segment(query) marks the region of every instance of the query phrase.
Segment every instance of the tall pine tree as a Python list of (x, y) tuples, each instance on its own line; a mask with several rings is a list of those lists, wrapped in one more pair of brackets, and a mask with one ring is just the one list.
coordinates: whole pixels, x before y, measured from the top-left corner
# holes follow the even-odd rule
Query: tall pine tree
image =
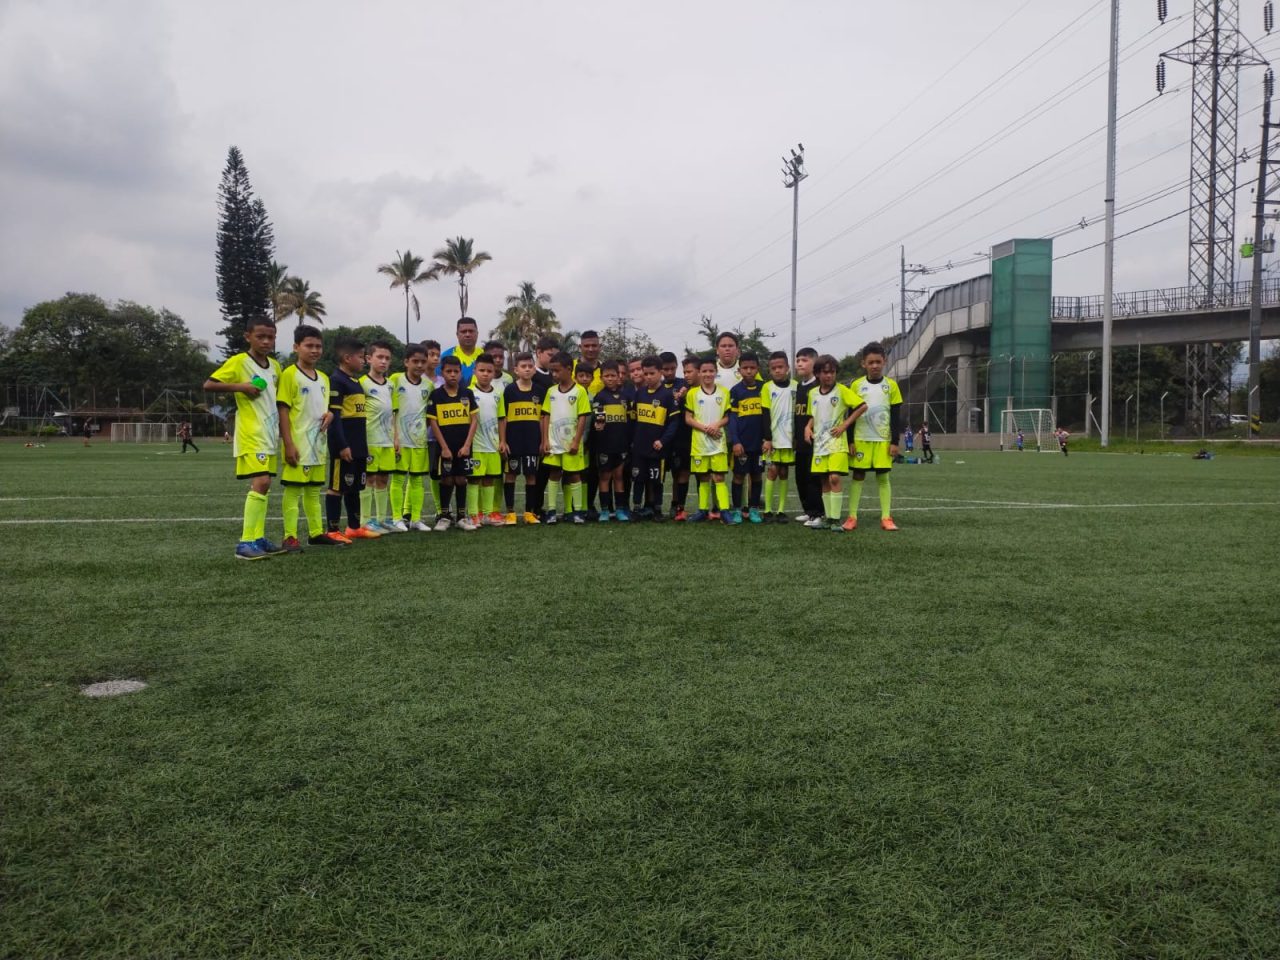
[(227, 357), (246, 348), (242, 333), (250, 316), (272, 316), (269, 291), (269, 269), (274, 257), (273, 229), (262, 201), (254, 196), (247, 169), (238, 147), (230, 146), (219, 189), (218, 206), (220, 221), (217, 236), (216, 260), (217, 292), (225, 325), (218, 333), (224, 338), (223, 353)]

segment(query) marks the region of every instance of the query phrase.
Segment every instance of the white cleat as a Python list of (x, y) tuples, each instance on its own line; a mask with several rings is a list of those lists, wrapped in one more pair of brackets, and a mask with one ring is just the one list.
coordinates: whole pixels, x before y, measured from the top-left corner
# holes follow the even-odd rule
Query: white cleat
[(458, 521), (458, 525), (459, 529), (469, 532), (473, 532), (478, 529), (477, 525), (468, 517), (465, 517)]
[(408, 530), (415, 532), (431, 532), (431, 527), (419, 519), (408, 524)]
[(452, 522), (448, 516), (441, 515), (437, 520), (434, 526), (434, 532), (446, 532), (450, 527)]
[(395, 520), (387, 520), (381, 521), (381, 526), (385, 531), (395, 533), (408, 533), (409, 527), (402, 518)]

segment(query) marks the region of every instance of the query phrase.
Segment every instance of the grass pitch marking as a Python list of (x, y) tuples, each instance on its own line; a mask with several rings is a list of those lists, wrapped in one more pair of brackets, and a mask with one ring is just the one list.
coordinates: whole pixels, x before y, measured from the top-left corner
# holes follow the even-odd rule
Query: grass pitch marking
[(80, 692), (85, 696), (92, 698), (112, 697), (139, 691), (147, 687), (147, 683), (137, 680), (112, 680), (89, 684), (82, 686)]

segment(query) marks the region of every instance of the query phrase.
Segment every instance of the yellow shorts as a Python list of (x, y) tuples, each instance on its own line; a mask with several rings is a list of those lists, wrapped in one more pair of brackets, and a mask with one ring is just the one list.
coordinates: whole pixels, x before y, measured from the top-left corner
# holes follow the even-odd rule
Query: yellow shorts
[(366, 473), (371, 475), (394, 472), (397, 468), (394, 447), (371, 447), (368, 450)]
[(812, 461), (811, 474), (843, 474), (848, 472), (849, 466), (849, 457), (847, 452), (839, 451), (826, 456), (819, 456), (815, 454)]
[[(278, 456), (261, 453), (255, 454), (244, 454), (236, 458), (236, 479), (242, 479), (260, 476), (275, 476), (278, 471)], [(325, 472), (321, 470), (322, 478)]]
[(556, 468), (568, 473), (580, 473), (586, 469), (586, 455), (584, 451), (577, 454), (549, 454), (543, 458), (543, 464), (550, 468)]
[(690, 456), (690, 473), (694, 474), (713, 473), (725, 474), (728, 469), (728, 454), (721, 453), (709, 456)]
[(887, 470), (892, 468), (892, 458), (889, 452), (890, 443), (884, 441), (855, 441), (851, 453), (850, 470)]
[(500, 476), (503, 472), (503, 462), (500, 453), (472, 453), (473, 468), (471, 474), (473, 478)]
[(327, 464), (290, 466), (286, 463), (282, 466), (281, 482), (286, 485), (313, 485), (324, 486), (327, 481)]
[(796, 455), (794, 449), (785, 448), (781, 449), (775, 448), (770, 453), (764, 454), (763, 460), (766, 464), (785, 465), (796, 463)]
[(412, 448), (402, 447), (396, 459), (396, 465), (395, 472), (403, 472), (415, 475), (427, 474), (429, 470), (429, 456), (427, 447)]

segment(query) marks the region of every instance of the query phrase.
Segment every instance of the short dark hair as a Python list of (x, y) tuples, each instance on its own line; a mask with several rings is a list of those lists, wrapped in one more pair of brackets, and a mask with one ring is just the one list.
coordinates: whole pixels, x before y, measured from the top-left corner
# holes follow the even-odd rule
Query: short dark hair
[(625, 368), (625, 364), (619, 359), (613, 358), (603, 362), (601, 369), (602, 373), (607, 370), (612, 370), (616, 372), (622, 372)]
[(633, 363), (639, 363), (643, 368), (643, 358), (639, 357), (629, 357), (626, 361), (628, 367)]
[(573, 359), (571, 355), (563, 351), (559, 351), (552, 356), (549, 362), (567, 368), (572, 368), (573, 364)]
[(456, 329), (464, 325), (478, 326), (477, 322), (472, 318), (465, 316), (458, 318), (454, 329)]
[(506, 353), (507, 347), (505, 343), (499, 340), (489, 340), (483, 344), (483, 349), (486, 353), (492, 350), (499, 349)]
[(443, 358), (440, 364), (442, 370), (447, 367), (458, 367), (460, 370), (462, 366), (460, 359), (454, 355), (448, 355)]
[(811, 347), (803, 347), (796, 351), (796, 358), (805, 357), (817, 358), (818, 354), (817, 350)]
[(591, 338), (596, 339), (600, 339), (598, 332), (594, 330), (584, 330), (579, 337), (579, 342)]
[(752, 352), (743, 352), (739, 358), (739, 363), (746, 362), (755, 363), (758, 367), (759, 363), (759, 359), (756, 353)]
[(661, 364), (659, 357), (655, 355), (647, 355), (642, 360), (642, 368), (649, 368), (656, 369), (660, 368)]
[(878, 341), (873, 341), (862, 347), (861, 356), (864, 360), (868, 355), (878, 355), (883, 358), (887, 356), (886, 348)]
[(533, 355), (526, 351), (515, 354), (513, 362), (517, 364), (521, 362), (535, 362)]
[(588, 363), (579, 361), (575, 367), (575, 375), (586, 374), (594, 377), (596, 368), (592, 365)]
[(683, 365), (700, 365), (701, 359), (699, 356), (692, 354), (686, 354), (682, 362)]
[(668, 351), (663, 351), (657, 356), (663, 366), (664, 365), (677, 363), (678, 359), (675, 353)]
[(769, 361), (778, 360), (789, 362), (789, 359), (785, 351), (773, 351), (769, 356)]
[(342, 357), (348, 356), (353, 353), (364, 351), (364, 343), (356, 337), (350, 336), (341, 336), (335, 342), (334, 348), (337, 356)]
[(384, 349), (393, 354), (395, 353), (390, 343), (384, 340), (375, 340), (368, 345), (368, 351), (371, 355), (373, 351), (380, 349)]
[(295, 345), (302, 343), (305, 339), (312, 338), (323, 340), (323, 336), (320, 330), (314, 326), (305, 324), (301, 324), (295, 328), (293, 341)]
[(439, 352), (442, 348), (439, 342), (432, 339), (425, 339), (421, 344), (425, 349), (429, 351), (433, 349)]
[(269, 317), (265, 315), (257, 315), (249, 318), (246, 322), (244, 330), (246, 334), (258, 327), (276, 328), (275, 322)]
[(727, 338), (731, 339), (736, 346), (740, 344), (740, 339), (738, 335), (731, 331), (726, 330), (718, 333), (715, 342), (717, 348), (723, 339)]
[(560, 342), (555, 336), (545, 335), (538, 339), (535, 345), (536, 352), (541, 352), (547, 350), (559, 350)]
[(830, 368), (833, 372), (838, 372), (838, 360), (832, 355), (828, 354), (824, 354), (817, 357), (814, 364), (814, 372), (821, 372)]
[(701, 357), (698, 361), (699, 369), (705, 366), (710, 365), (714, 367), (717, 366), (717, 360), (712, 356), (709, 355)]
[(483, 364), (496, 368), (496, 364), (492, 357), (486, 353), (482, 353), (474, 362), (473, 367), (477, 367)]
[(406, 360), (412, 357), (420, 355), (424, 357), (428, 354), (427, 347), (423, 344), (411, 344), (406, 348), (404, 356)]

